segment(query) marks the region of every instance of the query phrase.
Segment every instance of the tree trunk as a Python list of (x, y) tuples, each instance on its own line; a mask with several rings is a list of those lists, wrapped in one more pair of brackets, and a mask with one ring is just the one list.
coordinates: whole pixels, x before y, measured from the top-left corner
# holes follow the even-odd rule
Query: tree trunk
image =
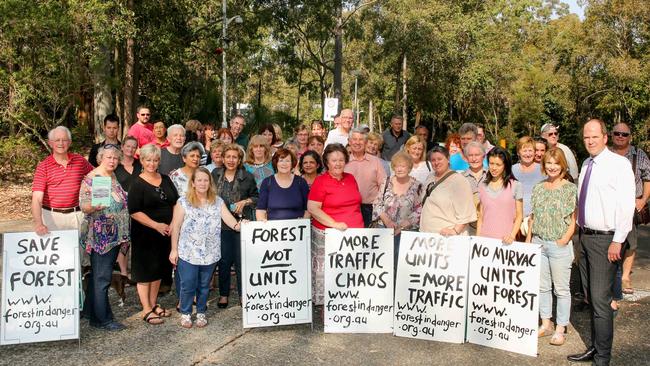
[(334, 30), (335, 38), (334, 71), (334, 97), (339, 99), (338, 108), (339, 113), (342, 109), (342, 74), (343, 56), (342, 52), (343, 44), (342, 35), (343, 37), (342, 20), (342, 1), (338, 1), (337, 8), (337, 15), (336, 26)]
[(403, 128), (405, 130), (407, 130), (407, 59), (406, 54), (403, 55), (402, 70), (402, 106)]
[[(114, 72), (114, 79), (118, 81), (117, 87), (115, 89), (115, 108), (114, 112), (118, 117), (123, 125), (124, 123), (124, 105), (122, 83), (122, 75), (124, 75), (122, 65), (123, 67), (123, 62), (122, 58), (123, 52), (121, 52), (119, 44), (114, 50), (113, 68)], [(119, 137), (121, 138), (126, 135), (126, 130), (122, 133), (118, 133)]]
[(372, 132), (374, 132), (374, 128), (373, 109), (373, 104), (372, 100), (369, 100), (368, 115), (368, 120), (371, 133)]
[(103, 49), (101, 61), (98, 64), (93, 71), (94, 87), (93, 94), (93, 128), (95, 143), (100, 141), (102, 133), (102, 126), (104, 117), (113, 112), (113, 103), (111, 91), (109, 84), (110, 76), (110, 64), (111, 54), (109, 49)]
[[(128, 38), (126, 42), (124, 80), (123, 97), (124, 101), (123, 108), (123, 127), (124, 135), (128, 134), (128, 130), (135, 120), (133, 119), (134, 113), (134, 99), (135, 91), (134, 93), (135, 71), (135, 42), (134, 38)], [(128, 0), (127, 6), (130, 11), (134, 11), (134, 0)]]
[(300, 105), (301, 93), (302, 79), (304, 64), (304, 51), (301, 50), (301, 62), (300, 66), (298, 82), (297, 90), (297, 94), (296, 115), (296, 120), (299, 125), (300, 121)]

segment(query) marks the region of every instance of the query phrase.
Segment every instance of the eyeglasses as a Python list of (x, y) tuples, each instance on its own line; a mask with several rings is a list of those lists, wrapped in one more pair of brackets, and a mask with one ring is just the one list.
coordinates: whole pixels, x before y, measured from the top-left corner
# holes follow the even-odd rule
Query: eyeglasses
[(557, 136), (560, 134), (556, 131), (554, 132), (548, 132), (547, 135), (550, 136)]
[(630, 135), (630, 133), (626, 132), (613, 131), (612, 133), (614, 136), (621, 137), (629, 137)]
[(167, 197), (165, 193), (161, 188), (162, 187), (155, 187), (156, 194), (157, 193), (158, 193), (161, 200), (166, 201), (167, 199)]

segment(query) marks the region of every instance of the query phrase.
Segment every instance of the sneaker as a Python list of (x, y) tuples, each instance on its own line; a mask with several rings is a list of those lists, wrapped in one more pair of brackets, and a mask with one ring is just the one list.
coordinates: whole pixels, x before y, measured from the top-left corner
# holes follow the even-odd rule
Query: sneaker
[(206, 316), (204, 313), (197, 313), (196, 318), (196, 326), (200, 328), (205, 327), (208, 323)]
[(108, 331), (120, 331), (126, 329), (126, 326), (118, 322), (113, 321), (113, 322), (108, 323), (100, 328)]
[(191, 314), (182, 314), (181, 316), (180, 325), (185, 328), (190, 328), (192, 327), (192, 323)]

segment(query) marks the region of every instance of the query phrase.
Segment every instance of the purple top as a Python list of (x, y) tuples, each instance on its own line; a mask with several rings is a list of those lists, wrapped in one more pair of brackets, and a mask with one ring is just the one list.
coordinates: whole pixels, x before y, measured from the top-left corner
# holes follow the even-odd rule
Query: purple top
[(267, 210), (267, 220), (278, 220), (302, 218), (307, 208), (307, 204), (309, 187), (304, 178), (294, 175), (292, 183), (288, 188), (281, 188), (278, 184), (273, 174), (263, 180), (260, 186), (259, 197), (257, 204), (257, 209)]

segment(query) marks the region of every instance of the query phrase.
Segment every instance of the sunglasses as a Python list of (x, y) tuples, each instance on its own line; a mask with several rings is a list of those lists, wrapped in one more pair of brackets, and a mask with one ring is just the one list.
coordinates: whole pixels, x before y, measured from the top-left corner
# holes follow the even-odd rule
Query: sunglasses
[(612, 135), (619, 137), (629, 137), (630, 135), (631, 134), (627, 132), (623, 132), (615, 131), (611, 133), (614, 134)]
[(547, 135), (550, 136), (558, 136), (559, 134), (557, 131), (555, 132), (548, 132)]
[(161, 200), (166, 201), (167, 199), (167, 197), (165, 193), (161, 188), (162, 187), (155, 187), (156, 194), (157, 193), (158, 193)]
[(146, 113), (140, 113), (141, 116), (150, 116), (150, 114)]
[(121, 147), (115, 144), (106, 144), (102, 147), (105, 149), (118, 149)]

